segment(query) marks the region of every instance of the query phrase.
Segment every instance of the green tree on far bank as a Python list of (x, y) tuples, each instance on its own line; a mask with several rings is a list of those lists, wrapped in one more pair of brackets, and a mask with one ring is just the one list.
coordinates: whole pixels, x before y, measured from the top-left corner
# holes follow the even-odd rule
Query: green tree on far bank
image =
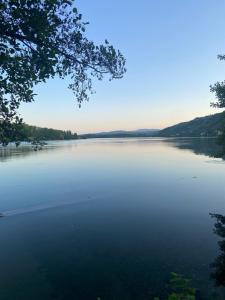
[(73, 133), (69, 130), (66, 131), (53, 129), (49, 128), (44, 128), (22, 124), (21, 134), (26, 141), (30, 142), (39, 141), (58, 140), (68, 140), (77, 139), (78, 137), (77, 133)]
[[(215, 107), (216, 108), (225, 108), (225, 81), (221, 81), (223, 82), (217, 82), (213, 85), (210, 86), (210, 88), (211, 92), (215, 93), (216, 101), (212, 103), (211, 102), (211, 106)], [(218, 55), (218, 59), (222, 61), (225, 60), (225, 55)]]
[[(210, 91), (215, 94), (216, 101), (211, 103), (211, 106), (217, 108), (221, 108), (221, 109), (225, 108), (225, 81), (221, 81), (223, 82), (217, 82), (213, 85), (210, 86)], [(225, 118), (222, 132), (218, 139), (219, 143), (224, 144), (225, 144)], [(225, 60), (225, 55), (218, 55), (218, 59), (222, 61)]]

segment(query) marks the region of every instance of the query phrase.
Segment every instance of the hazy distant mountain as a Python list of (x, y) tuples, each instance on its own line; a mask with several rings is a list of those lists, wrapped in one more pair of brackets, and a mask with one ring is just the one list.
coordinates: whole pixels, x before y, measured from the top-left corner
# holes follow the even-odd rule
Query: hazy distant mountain
[(107, 138), (130, 137), (188, 137), (214, 137), (220, 135), (225, 128), (225, 112), (215, 114), (203, 117), (196, 118), (192, 120), (187, 122), (183, 122), (166, 128), (162, 130), (156, 129), (139, 129), (132, 131), (127, 131), (121, 130), (105, 132), (93, 133), (80, 135), (79, 138)]
[(136, 129), (138, 130), (130, 131), (121, 130), (105, 132), (92, 133), (79, 135), (80, 138), (105, 138), (124, 137), (149, 137), (157, 135), (157, 134), (159, 131), (159, 129)]
[(224, 130), (225, 126), (225, 112), (221, 112), (223, 113), (218, 113), (216, 114), (203, 117), (196, 118), (192, 120), (187, 122), (183, 122), (173, 126), (171, 126), (160, 131), (157, 135), (165, 137), (200, 137), (209, 136), (211, 137), (220, 135), (223, 130)]

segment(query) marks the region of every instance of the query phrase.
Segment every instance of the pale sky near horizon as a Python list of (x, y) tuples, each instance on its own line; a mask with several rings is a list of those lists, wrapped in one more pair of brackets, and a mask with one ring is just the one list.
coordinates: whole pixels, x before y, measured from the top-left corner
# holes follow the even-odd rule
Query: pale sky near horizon
[(80, 133), (103, 131), (122, 129), (129, 130), (141, 128), (162, 128), (179, 122), (214, 113), (219, 112), (209, 106), (214, 97), (209, 90), (209, 84), (225, 79), (225, 62), (217, 61), (217, 54), (225, 53), (225, 1), (219, 0), (138, 0), (76, 0), (76, 6), (83, 15), (83, 19), (90, 22), (87, 32), (88, 37), (98, 43), (107, 39), (124, 54), (127, 61), (127, 72), (122, 80), (117, 80), (110, 82), (106, 79), (94, 84), (96, 94), (91, 95), (89, 102), (83, 103), (80, 110), (71, 91), (67, 89), (68, 81), (56, 79), (47, 82), (38, 86), (35, 90), (37, 94), (35, 103), (23, 104), (20, 110), (25, 122), (29, 124), (60, 129), (68, 129)]

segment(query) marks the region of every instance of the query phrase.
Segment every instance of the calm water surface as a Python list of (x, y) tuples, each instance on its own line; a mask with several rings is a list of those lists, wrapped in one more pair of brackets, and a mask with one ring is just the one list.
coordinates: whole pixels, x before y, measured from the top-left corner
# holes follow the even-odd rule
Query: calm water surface
[(15, 148), (0, 149), (0, 211), (6, 216), (0, 219), (0, 300), (48, 300), (52, 299), (63, 300), (70, 299), (85, 300), (101, 298), (101, 300), (152, 299), (156, 296), (163, 296), (171, 272), (177, 272), (192, 278), (194, 286), (199, 289), (203, 297), (209, 297), (214, 289), (209, 277), (209, 265), (217, 255), (216, 237), (212, 233), (213, 223), (209, 216), (209, 212), (225, 214), (225, 161), (218, 157), (220, 149), (210, 140), (116, 139), (99, 139), (64, 142), (51, 142), (42, 151), (33, 152), (28, 145)]

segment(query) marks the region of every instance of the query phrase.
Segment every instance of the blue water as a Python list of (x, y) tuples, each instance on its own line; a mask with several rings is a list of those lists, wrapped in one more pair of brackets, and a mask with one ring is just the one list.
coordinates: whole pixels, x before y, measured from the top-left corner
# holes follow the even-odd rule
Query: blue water
[(177, 272), (192, 279), (193, 284), (200, 292), (202, 296), (209, 298), (212, 293), (221, 293), (209, 279), (210, 270), (209, 265), (217, 255), (217, 238), (212, 234), (213, 222), (209, 216), (210, 212), (225, 214), (225, 161), (218, 156), (219, 151), (213, 140), (175, 140), (146, 138), (148, 139), (110, 139), (82, 140), (66, 142), (51, 142), (41, 151), (35, 152), (27, 145), (23, 145), (18, 148), (12, 146), (5, 149), (0, 149), (0, 211), (6, 216), (0, 220), (0, 300), (61, 299), (118, 299), (152, 299), (157, 296), (164, 296), (171, 272)]

